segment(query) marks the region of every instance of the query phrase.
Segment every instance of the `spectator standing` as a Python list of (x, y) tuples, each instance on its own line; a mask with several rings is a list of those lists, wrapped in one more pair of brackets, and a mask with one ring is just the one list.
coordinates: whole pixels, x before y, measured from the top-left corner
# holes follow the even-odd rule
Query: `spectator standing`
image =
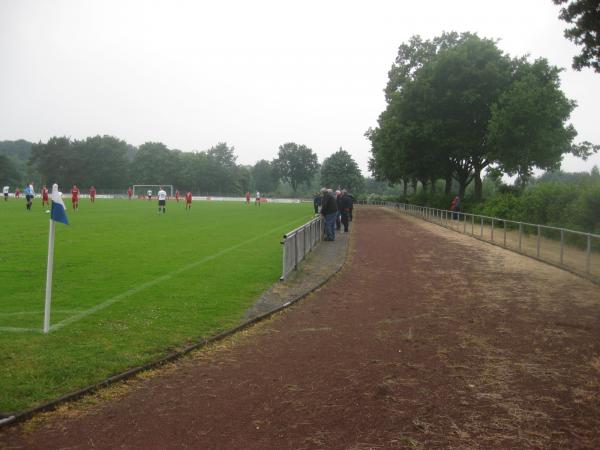
[(342, 193), (340, 201), (341, 217), (341, 222), (344, 228), (344, 232), (349, 232), (349, 222), (351, 213), (353, 206), (352, 197), (345, 191), (347, 190), (342, 190)]
[(341, 229), (341, 203), (340, 205), (341, 197), (341, 192), (338, 188), (335, 193), (335, 196), (337, 208), (337, 214), (335, 222), (336, 228), (339, 232)]
[(313, 199), (314, 211), (315, 215), (319, 213), (319, 209), (321, 206), (322, 198), (319, 192), (316, 192)]
[(322, 197), (321, 214), (324, 218), (325, 224), (325, 241), (335, 241), (335, 223), (337, 215), (337, 206), (336, 199), (331, 189), (325, 189), (325, 187), (322, 191), (323, 195)]
[(461, 206), (461, 200), (459, 195), (458, 195), (456, 196), (455, 196), (451, 203), (450, 210), (453, 212), (452, 217), (454, 219), (458, 219), (459, 217), (459, 213)]

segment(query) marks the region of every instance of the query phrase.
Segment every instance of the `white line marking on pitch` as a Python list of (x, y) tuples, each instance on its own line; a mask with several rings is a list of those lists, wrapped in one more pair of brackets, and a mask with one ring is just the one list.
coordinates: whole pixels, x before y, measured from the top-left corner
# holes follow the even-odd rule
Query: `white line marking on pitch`
[(153, 286), (172, 277), (197, 266), (214, 259), (247, 244), (267, 236), (278, 230), (286, 228), (297, 222), (297, 219), (287, 224), (275, 228), (264, 234), (257, 236), (208, 256), (200, 260), (179, 268), (174, 271), (133, 288), (115, 296), (93, 307), (61, 321), (50, 327), (50, 331), (55, 331), (60, 329), (100, 310), (104, 309), (113, 304), (145, 289)]

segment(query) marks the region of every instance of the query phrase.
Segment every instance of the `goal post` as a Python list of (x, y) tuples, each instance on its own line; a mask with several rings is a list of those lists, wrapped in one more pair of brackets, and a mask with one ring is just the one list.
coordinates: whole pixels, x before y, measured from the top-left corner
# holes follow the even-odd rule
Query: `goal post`
[(161, 186), (167, 193), (169, 197), (173, 197), (174, 193), (173, 185), (165, 184), (161, 185), (151, 184), (146, 185), (142, 184), (133, 185), (133, 191), (132, 195), (135, 197), (146, 196), (148, 191), (152, 191), (152, 197), (156, 196), (158, 191), (159, 191)]

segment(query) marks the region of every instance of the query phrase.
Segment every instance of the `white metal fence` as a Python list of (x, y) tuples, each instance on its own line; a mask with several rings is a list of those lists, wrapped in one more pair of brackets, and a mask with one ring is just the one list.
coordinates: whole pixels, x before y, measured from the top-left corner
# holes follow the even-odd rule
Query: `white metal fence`
[(283, 246), (283, 264), (281, 280), (284, 280), (293, 270), (297, 270), (299, 264), (306, 256), (322, 239), (324, 222), (320, 215), (307, 223), (285, 234), (281, 242)]
[(428, 221), (503, 247), (574, 272), (587, 277), (596, 282), (600, 282), (600, 235), (561, 228), (515, 221), (498, 218), (406, 204), (390, 202), (361, 203), (382, 206), (394, 209), (402, 213), (421, 218)]

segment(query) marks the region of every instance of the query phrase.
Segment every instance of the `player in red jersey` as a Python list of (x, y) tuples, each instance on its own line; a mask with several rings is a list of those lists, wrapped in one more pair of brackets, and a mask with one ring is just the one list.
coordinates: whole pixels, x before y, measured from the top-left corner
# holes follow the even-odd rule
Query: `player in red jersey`
[(178, 190), (176, 190), (175, 195), (175, 196), (177, 203), (179, 202), (180, 194)]
[(127, 191), (129, 201), (130, 200), (131, 200), (133, 192), (132, 187), (129, 187)]
[(46, 186), (44, 184), (41, 192), (42, 198), (42, 206), (47, 205), (45, 206), (49, 206), (49, 195), (48, 197), (49, 192)]
[(21, 192), (19, 188), (17, 187), (15, 190), (15, 198), (18, 198), (16, 199), (20, 198), (20, 194)]
[(185, 196), (186, 208), (186, 210), (190, 210), (192, 205), (192, 194), (191, 192), (187, 192)]
[(246, 204), (249, 205), (250, 203), (250, 193), (248, 190), (245, 195), (246, 200)]
[(94, 203), (95, 202), (96, 194), (96, 188), (93, 186), (91, 186), (89, 190), (89, 194), (90, 202)]
[(79, 190), (76, 185), (73, 185), (72, 189), (71, 190), (71, 197), (73, 210), (78, 210), (79, 192)]

